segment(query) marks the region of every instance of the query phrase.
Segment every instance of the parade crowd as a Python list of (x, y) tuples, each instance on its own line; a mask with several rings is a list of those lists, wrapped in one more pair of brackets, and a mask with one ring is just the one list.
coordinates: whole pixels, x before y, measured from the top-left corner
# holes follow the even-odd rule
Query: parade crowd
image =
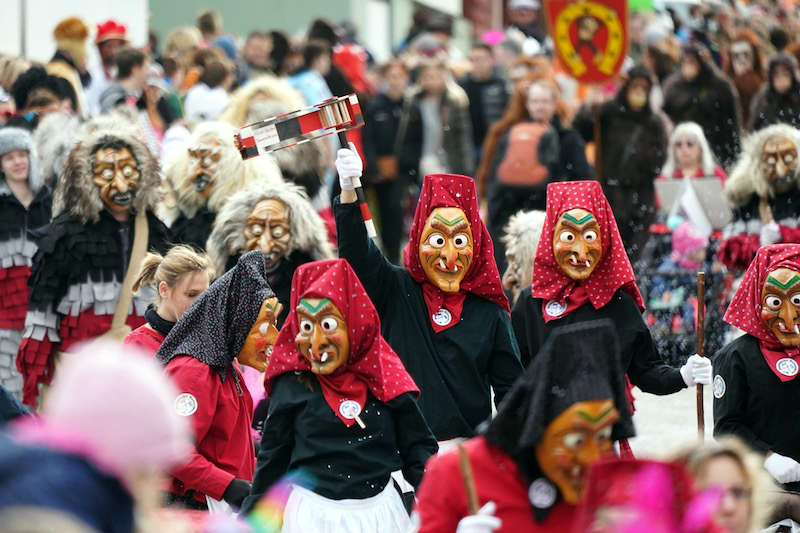
[[(216, 10), (202, 11), (193, 23), (133, 44), (124, 20), (63, 19), (52, 31), (55, 52), (49, 63), (0, 55), (0, 531), (410, 532), (800, 532), (800, 219), (800, 11), (771, 2), (699, 3), (683, 10), (631, 11), (627, 55), (619, 76), (603, 84), (578, 83), (557, 59), (540, 0), (508, 0), (509, 26), (478, 35), (467, 53), (454, 46), (450, 21), (422, 8), (390, 60), (379, 64), (358, 41), (354, 25), (317, 19), (295, 35), (267, 28), (230, 36)], [(631, 450), (638, 391), (666, 396), (703, 384), (713, 399), (713, 438), (682, 449)], [(364, 126), (346, 132), (346, 144), (332, 134), (250, 158), (237, 134), (240, 127), (351, 94), (358, 95)], [(379, 235), (370, 238), (361, 191), (365, 191)], [(696, 272), (706, 272), (705, 292), (697, 293)]]

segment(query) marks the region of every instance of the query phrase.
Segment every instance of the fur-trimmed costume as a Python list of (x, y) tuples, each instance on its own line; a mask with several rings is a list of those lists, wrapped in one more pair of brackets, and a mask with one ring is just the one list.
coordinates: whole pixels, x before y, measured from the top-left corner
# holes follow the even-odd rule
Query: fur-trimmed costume
[(545, 212), (537, 210), (531, 211), (519, 211), (510, 218), (504, 229), (504, 234), (501, 240), (505, 246), (508, 265), (502, 277), (503, 288), (511, 293), (510, 302), (514, 303), (524, 287), (530, 283), (532, 278), (533, 262), (545, 219)]
[[(161, 218), (170, 226), (174, 243), (191, 245), (202, 250), (211, 232), (215, 217), (225, 202), (231, 195), (253, 183), (263, 181), (279, 183), (281, 179), (280, 170), (271, 156), (264, 156), (244, 161), (233, 143), (234, 129), (228, 124), (221, 122), (206, 122), (197, 126), (185, 150), (179, 150), (166, 167), (166, 179), (174, 198), (175, 206), (164, 206), (164, 212), (160, 212)], [(196, 189), (198, 175), (202, 174), (205, 168), (209, 169), (210, 191), (202, 192)], [(216, 151), (212, 156), (204, 156), (202, 165), (190, 153), (198, 149), (211, 149)]]
[(725, 229), (718, 257), (730, 270), (745, 271), (760, 246), (778, 243), (796, 243), (800, 242), (800, 171), (800, 165), (794, 169), (794, 183), (789, 191), (781, 193), (776, 192), (767, 179), (764, 169), (764, 149), (768, 140), (777, 136), (789, 138), (800, 155), (800, 130), (781, 124), (759, 130), (745, 139), (742, 153), (725, 184), (724, 195), (733, 212), (733, 219)]
[[(277, 100), (286, 105), (289, 110), (294, 111), (306, 107), (303, 97), (284, 80), (270, 74), (265, 74), (249, 82), (232, 93), (227, 109), (219, 116), (219, 120), (230, 124), (238, 128), (245, 125), (250, 114), (250, 106), (260, 100)], [(268, 117), (259, 117), (263, 119)]]
[(53, 187), (63, 169), (69, 152), (73, 146), (81, 127), (80, 121), (77, 117), (61, 112), (53, 112), (46, 115), (42, 118), (33, 134), (33, 140), (39, 156), (40, 171), (43, 183)]
[[(166, 253), (168, 239), (167, 228), (151, 213), (156, 197), (159, 179), (158, 163), (141, 141), (118, 130), (107, 130), (81, 139), (71, 151), (54, 193), (52, 222), (34, 233), (39, 249), (34, 257), (30, 284), (30, 297), (22, 343), (17, 358), (17, 367), (24, 376), (24, 402), (29, 405), (35, 405), (39, 384), (51, 382), (57, 351), (67, 351), (78, 342), (101, 335), (109, 329), (127, 267), (134, 238), (133, 212), (146, 208), (149, 229), (148, 249)], [(94, 179), (93, 163), (95, 150), (113, 143), (127, 147), (138, 164), (139, 177), (129, 222), (123, 224), (117, 221), (106, 208)], [(144, 323), (144, 313), (153, 296), (152, 290), (141, 290), (134, 295), (126, 324), (134, 328)]]
[(0, 384), (17, 397), (21, 397), (22, 381), (15, 364), (16, 354), (21, 341), (25, 318), (28, 307), (28, 281), (32, 259), (37, 249), (28, 232), (49, 222), (52, 198), (50, 189), (43, 184), (37, 163), (37, 156), (30, 134), (20, 128), (6, 128), (0, 131), (0, 157), (13, 150), (27, 150), (29, 157), (28, 184), (33, 194), (33, 201), (26, 207), (16, 197), (9, 186), (4, 175), (0, 170)]
[[(258, 183), (236, 193), (220, 210), (206, 248), (219, 275), (235, 265), (241, 255), (248, 251), (246, 242), (245, 231), (248, 224), (248, 219), (257, 204), (267, 199), (278, 199), (287, 207), (289, 216), (289, 242), (286, 254), (268, 275), (270, 285), (281, 303), (288, 305), (292, 278), (296, 267), (308, 262), (335, 258), (333, 248), (327, 239), (325, 225), (310, 203), (308, 197), (300, 186), (288, 183), (277, 184), (269, 183)], [(279, 328), (284, 322), (286, 313), (278, 318)]]

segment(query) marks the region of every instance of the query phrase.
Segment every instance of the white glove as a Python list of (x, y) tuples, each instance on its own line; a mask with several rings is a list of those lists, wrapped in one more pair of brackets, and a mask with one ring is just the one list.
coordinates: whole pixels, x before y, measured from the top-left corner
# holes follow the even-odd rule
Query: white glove
[(356, 187), (362, 186), (360, 180), (363, 170), (363, 164), (352, 142), (349, 142), (349, 148), (338, 149), (335, 164), (339, 178), (340, 186), (342, 190), (352, 190)]
[(688, 358), (687, 363), (680, 368), (680, 373), (687, 386), (692, 386), (697, 384), (710, 385), (712, 381), (712, 367), (710, 359), (694, 354)]
[(460, 520), (457, 527), (456, 533), (491, 533), (502, 526), (502, 520), (494, 516), (496, 506), (494, 502), (490, 501), (485, 504), (476, 514), (465, 517)]
[(775, 221), (772, 221), (767, 224), (763, 225), (760, 232), (760, 245), (763, 246), (781, 242), (782, 238), (779, 226)]
[(784, 483), (800, 481), (800, 463), (791, 458), (773, 452), (766, 459), (764, 463), (764, 467), (773, 477), (778, 483)]

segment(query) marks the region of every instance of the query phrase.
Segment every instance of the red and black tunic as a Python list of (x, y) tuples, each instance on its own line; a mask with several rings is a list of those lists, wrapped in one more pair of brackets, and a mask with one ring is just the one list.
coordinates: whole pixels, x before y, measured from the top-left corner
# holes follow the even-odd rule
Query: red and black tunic
[[(134, 226), (132, 222), (125, 224), (118, 222), (106, 211), (102, 211), (98, 221), (84, 224), (65, 213), (57, 216), (50, 224), (33, 233), (39, 248), (34, 258), (31, 271), (29, 307), (25, 319), (23, 338), (17, 357), (17, 366), (24, 378), (23, 401), (30, 406), (35, 404), (39, 384), (51, 382), (53, 372), (54, 356), (57, 351), (69, 351), (76, 343), (101, 335), (110, 328), (125, 272), (127, 268), (134, 237)], [(148, 211), (147, 217), (149, 229), (148, 248), (165, 254), (169, 240), (167, 227)], [(153, 296), (151, 287), (135, 293), (126, 323), (135, 329), (144, 323), (144, 313)]]
[(18, 397), (22, 391), (22, 379), (16, 368), (15, 361), (18, 348), (21, 341), (29, 297), (28, 280), (33, 257), (37, 249), (35, 242), (29, 237), (29, 231), (49, 223), (52, 198), (50, 189), (45, 186), (41, 187), (28, 207), (23, 206), (4, 181), (0, 183), (0, 384)]

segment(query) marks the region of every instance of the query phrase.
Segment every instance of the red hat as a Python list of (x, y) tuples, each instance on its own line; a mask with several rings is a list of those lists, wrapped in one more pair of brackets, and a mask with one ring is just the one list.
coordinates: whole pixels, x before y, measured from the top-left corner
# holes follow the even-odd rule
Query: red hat
[(127, 30), (126, 26), (117, 22), (110, 18), (109, 20), (97, 25), (97, 29), (95, 43), (99, 44), (108, 40), (117, 39), (127, 41), (126, 32)]

